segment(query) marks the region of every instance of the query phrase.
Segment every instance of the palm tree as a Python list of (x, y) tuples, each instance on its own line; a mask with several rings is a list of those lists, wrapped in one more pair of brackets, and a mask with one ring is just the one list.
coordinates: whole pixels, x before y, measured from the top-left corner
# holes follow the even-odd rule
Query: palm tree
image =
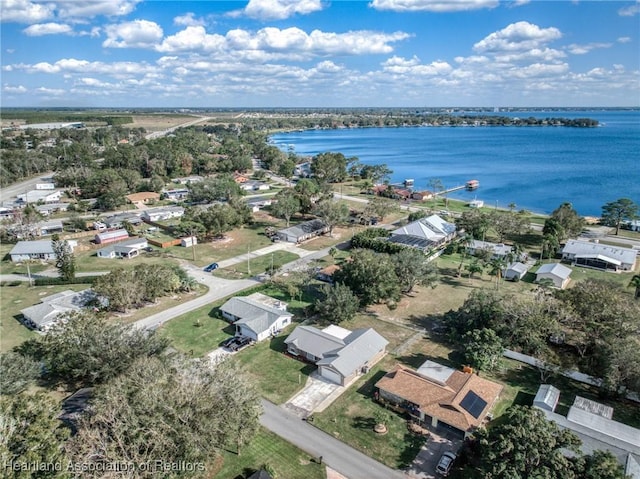
[(471, 283), (472, 278), (475, 273), (480, 273), (480, 275), (483, 271), (483, 267), (478, 260), (474, 260), (472, 263), (467, 265), (466, 268), (469, 273), (469, 279)]
[(506, 267), (506, 263), (504, 259), (500, 258), (494, 258), (489, 262), (490, 270), (490, 274), (496, 276), (496, 289), (499, 289), (499, 284), (500, 280), (503, 271)]
[(635, 294), (634, 296), (636, 300), (640, 299), (640, 275), (637, 274), (632, 277), (628, 286), (631, 287), (635, 287)]
[(473, 235), (466, 235), (462, 237), (459, 242), (458, 245), (460, 249), (460, 254), (461, 258), (459, 267), (458, 268), (458, 277), (462, 276), (461, 275), (464, 261), (466, 259), (468, 252), (468, 248), (472, 245), (473, 239)]

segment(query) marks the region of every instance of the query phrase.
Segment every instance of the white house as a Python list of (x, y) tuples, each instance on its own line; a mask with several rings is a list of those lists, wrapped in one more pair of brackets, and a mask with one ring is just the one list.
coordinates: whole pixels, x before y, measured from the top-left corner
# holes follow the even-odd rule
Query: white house
[(512, 253), (513, 249), (511, 246), (500, 243), (495, 243), (477, 240), (472, 240), (470, 244), (467, 249), (470, 255), (476, 255), (482, 251), (489, 251), (491, 254), (491, 259), (505, 259), (508, 255)]
[(50, 204), (36, 205), (35, 207), (38, 212), (44, 216), (47, 216), (58, 211), (63, 212), (67, 211), (70, 203), (48, 203)]
[(593, 242), (578, 240), (568, 240), (562, 250), (562, 259), (569, 262), (574, 265), (597, 269), (617, 271), (631, 271), (635, 269), (637, 257), (637, 251), (631, 248), (626, 248), (607, 245)]
[(260, 293), (255, 293), (245, 297), (239, 296), (230, 299), (219, 308), (223, 317), (236, 326), (236, 335), (249, 337), (255, 341), (261, 341), (276, 334), (290, 324), (293, 316), (287, 309), (287, 304)]
[(558, 263), (548, 263), (541, 266), (536, 272), (536, 282), (538, 283), (544, 279), (548, 279), (552, 281), (554, 287), (562, 289), (566, 287), (570, 280), (571, 269)]
[[(9, 254), (12, 262), (19, 262), (31, 260), (53, 260), (57, 258), (53, 250), (52, 243), (50, 240), (39, 240), (37, 241), (19, 241), (12, 249)], [(72, 250), (77, 246), (77, 241), (67, 240)]]
[(62, 197), (62, 190), (31, 190), (24, 194), (18, 195), (18, 199), (25, 203), (36, 203), (41, 201), (45, 203), (59, 203)]
[(29, 327), (43, 332), (49, 329), (60, 320), (60, 316), (67, 312), (76, 311), (85, 306), (88, 302), (96, 297), (95, 293), (90, 289), (86, 289), (78, 292), (67, 290), (44, 298), (41, 303), (35, 305), (21, 310), (24, 323)]
[(253, 212), (257, 212), (263, 207), (272, 205), (274, 198), (267, 196), (261, 196), (259, 197), (247, 198), (247, 203)]
[(363, 328), (352, 331), (333, 325), (322, 330), (309, 326), (298, 326), (285, 340), (288, 353), (303, 360), (312, 362), (318, 366), (318, 373), (324, 378), (341, 385), (347, 385), (358, 376), (368, 371), (386, 352), (387, 340), (371, 328)]
[(142, 214), (142, 218), (146, 221), (159, 221), (182, 217), (185, 211), (183, 207), (175, 206), (170, 206), (166, 207), (153, 208), (144, 210)]
[(114, 244), (108, 246), (97, 251), (97, 256), (101, 258), (111, 259), (116, 258), (132, 258), (138, 256), (144, 248), (148, 247), (148, 243), (146, 238), (140, 237), (141, 238), (136, 237)]
[(427, 249), (443, 245), (455, 237), (456, 233), (456, 225), (446, 221), (437, 215), (431, 215), (408, 224), (391, 232), (390, 242), (402, 244), (421, 249)]
[(174, 189), (162, 191), (165, 198), (173, 201), (177, 201), (185, 199), (189, 196), (189, 190), (185, 188), (178, 189)]

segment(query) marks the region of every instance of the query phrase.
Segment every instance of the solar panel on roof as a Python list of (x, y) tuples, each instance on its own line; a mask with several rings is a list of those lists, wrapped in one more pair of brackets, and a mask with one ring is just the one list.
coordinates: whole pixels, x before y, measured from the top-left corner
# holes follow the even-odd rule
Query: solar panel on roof
[(466, 410), (470, 414), (475, 418), (478, 419), (478, 418), (486, 406), (487, 402), (472, 391), (469, 391), (460, 403), (460, 406)]

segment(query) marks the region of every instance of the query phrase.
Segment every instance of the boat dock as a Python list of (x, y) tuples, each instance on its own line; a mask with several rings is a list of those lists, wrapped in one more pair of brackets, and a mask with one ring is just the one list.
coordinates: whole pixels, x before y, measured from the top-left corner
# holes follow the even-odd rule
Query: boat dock
[(466, 189), (466, 186), (464, 185), (459, 185), (461, 186), (457, 186), (441, 191), (435, 193), (435, 196), (441, 195), (445, 195), (452, 192), (460, 190)]

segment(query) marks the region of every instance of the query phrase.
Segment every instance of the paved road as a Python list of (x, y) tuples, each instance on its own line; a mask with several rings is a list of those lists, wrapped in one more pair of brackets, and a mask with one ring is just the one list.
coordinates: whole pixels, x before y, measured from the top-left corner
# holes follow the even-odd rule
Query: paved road
[(191, 126), (211, 119), (211, 117), (199, 117), (199, 118), (171, 127), (165, 130), (158, 131), (150, 133), (144, 136), (147, 139), (156, 139), (171, 133), (180, 128)]
[(37, 183), (43, 183), (45, 178), (51, 178), (54, 174), (54, 172), (47, 172), (40, 174), (36, 177), (23, 181), (9, 185), (0, 189), (0, 202), (8, 201), (15, 198), (17, 195), (25, 193), (30, 190), (34, 190)]
[(394, 470), (380, 463), (316, 428), (306, 423), (296, 416), (268, 401), (262, 400), (264, 412), (260, 419), (262, 425), (279, 436), (294, 444), (309, 454), (317, 458), (322, 456), (323, 462), (340, 473), (351, 479), (407, 479), (408, 476), (400, 471)]

